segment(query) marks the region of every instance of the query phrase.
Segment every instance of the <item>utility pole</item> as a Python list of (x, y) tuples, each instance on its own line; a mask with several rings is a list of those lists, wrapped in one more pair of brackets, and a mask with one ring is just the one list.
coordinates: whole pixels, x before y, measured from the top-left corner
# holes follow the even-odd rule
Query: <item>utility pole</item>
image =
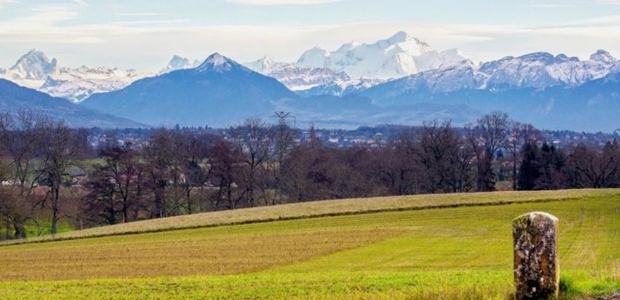
[(287, 120), (292, 118), (295, 124), (297, 119), (289, 112), (279, 111), (281, 112), (274, 112), (273, 117), (278, 119), (278, 138), (276, 148), (277, 169), (275, 169), (275, 182), (274, 197), (272, 202), (273, 206), (282, 200), (281, 191), (282, 187), (283, 169), (284, 159), (287, 151), (291, 146), (293, 139), (292, 132), (288, 124)]
[(296, 117), (291, 114), (291, 112), (287, 112), (281, 111), (279, 112), (274, 112), (274, 114), (272, 117), (278, 118), (279, 124), (281, 126), (287, 126), (287, 119), (292, 118), (294, 121), (293, 129), (296, 125)]

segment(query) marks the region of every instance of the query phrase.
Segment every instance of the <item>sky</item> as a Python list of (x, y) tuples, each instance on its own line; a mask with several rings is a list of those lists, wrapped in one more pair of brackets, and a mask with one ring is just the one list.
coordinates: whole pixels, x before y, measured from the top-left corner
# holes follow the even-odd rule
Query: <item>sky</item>
[(175, 1), (151, 0), (0, 0), (0, 68), (10, 68), (20, 56), (32, 49), (37, 49), (58, 60), (59, 65), (68, 67), (91, 66), (104, 66), (155, 72), (163, 68), (174, 54), (193, 59), (204, 59), (216, 51), (239, 62), (256, 60), (267, 55), (278, 61), (295, 62), (304, 51), (316, 46), (329, 50), (336, 50), (340, 45), (353, 41), (371, 43), (388, 38), (400, 30), (426, 42), (439, 51), (456, 47), (464, 54), (476, 61), (488, 61), (511, 55), (516, 56), (538, 51), (543, 51), (586, 59), (598, 49), (603, 49), (620, 58), (620, 0), (458, 0), (179, 0)]

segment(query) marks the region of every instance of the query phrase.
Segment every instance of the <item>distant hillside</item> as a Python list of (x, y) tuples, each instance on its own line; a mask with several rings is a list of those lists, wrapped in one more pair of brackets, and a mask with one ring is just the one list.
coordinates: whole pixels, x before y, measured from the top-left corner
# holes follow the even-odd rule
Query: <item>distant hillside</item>
[(144, 127), (145, 125), (126, 119), (106, 114), (90, 109), (76, 105), (65, 99), (52, 97), (44, 93), (20, 86), (4, 79), (0, 79), (0, 113), (14, 112), (20, 109), (32, 109), (48, 115), (57, 120), (64, 120), (69, 126), (76, 127), (91, 127), (114, 128), (127, 128)]
[[(379, 85), (362, 92), (361, 96), (372, 99), (374, 104), (383, 108), (396, 107), (409, 107), (426, 104), (431, 105), (462, 106), (475, 111), (486, 113), (496, 110), (505, 112), (518, 121), (531, 123), (535, 126), (544, 129), (564, 129), (580, 131), (601, 131), (612, 132), (620, 126), (616, 120), (620, 112), (620, 73), (611, 74), (599, 79), (589, 81), (577, 86), (571, 86), (561, 85), (543, 88), (527, 87), (515, 87), (502, 89), (490, 88), (479, 89), (475, 88), (452, 88), (447, 91), (439, 91), (435, 89), (437, 82), (422, 77), (433, 75), (422, 73), (409, 77)], [(455, 75), (459, 80), (464, 81), (468, 77)], [(455, 72), (459, 75), (467, 72)]]

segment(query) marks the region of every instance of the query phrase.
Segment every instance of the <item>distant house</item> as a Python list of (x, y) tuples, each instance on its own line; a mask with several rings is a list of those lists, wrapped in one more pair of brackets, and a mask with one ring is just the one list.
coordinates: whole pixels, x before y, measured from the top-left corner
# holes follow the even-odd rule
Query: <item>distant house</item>
[(73, 186), (83, 186), (83, 184), (87, 182), (88, 178), (88, 173), (86, 170), (79, 168), (75, 168), (69, 171), (70, 180), (69, 184)]

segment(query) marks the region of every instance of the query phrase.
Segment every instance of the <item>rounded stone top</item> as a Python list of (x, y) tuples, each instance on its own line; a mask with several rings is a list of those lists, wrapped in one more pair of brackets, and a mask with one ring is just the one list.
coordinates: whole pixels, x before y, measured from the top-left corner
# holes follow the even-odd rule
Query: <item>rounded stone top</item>
[(544, 212), (531, 212), (522, 215), (516, 218), (515, 219), (515, 220), (522, 219), (535, 219), (539, 218), (548, 219), (552, 221), (558, 221), (558, 218), (548, 213)]

